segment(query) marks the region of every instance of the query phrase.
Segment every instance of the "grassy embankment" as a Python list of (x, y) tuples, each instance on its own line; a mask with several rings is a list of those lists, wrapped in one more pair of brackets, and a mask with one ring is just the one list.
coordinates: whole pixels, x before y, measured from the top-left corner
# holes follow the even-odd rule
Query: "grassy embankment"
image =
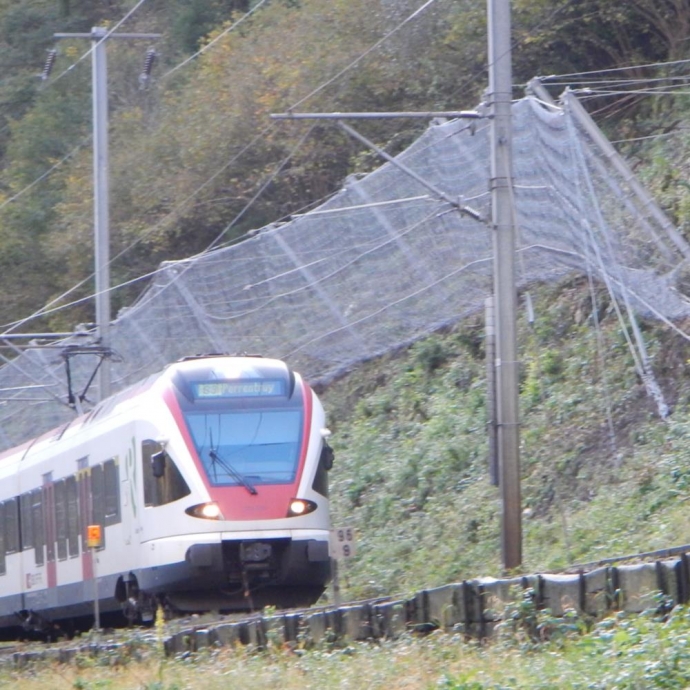
[[(523, 317), (520, 324), (522, 449), (524, 572), (549, 571), (576, 563), (690, 542), (690, 515), (686, 502), (690, 479), (690, 450), (688, 342), (656, 325), (642, 325), (652, 365), (673, 415), (662, 421), (636, 372), (618, 320), (606, 294), (597, 294), (598, 329), (595, 325), (587, 282), (577, 281), (532, 291), (537, 317), (531, 327)], [(336, 458), (332, 488), (335, 525), (354, 525), (358, 532), (358, 555), (346, 568), (345, 587), (350, 599), (388, 594), (407, 594), (415, 590), (484, 575), (500, 576), (498, 491), (488, 482), (483, 344), (483, 325), (480, 318), (423, 341), (403, 353), (365, 365), (323, 394), (331, 417)]]

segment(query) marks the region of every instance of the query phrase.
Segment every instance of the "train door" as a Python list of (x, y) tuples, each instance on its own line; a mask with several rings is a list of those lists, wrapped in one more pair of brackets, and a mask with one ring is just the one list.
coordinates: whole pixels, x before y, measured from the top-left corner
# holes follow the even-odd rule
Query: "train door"
[(120, 471), (121, 489), (120, 493), (122, 510), (121, 511), (122, 530), (123, 540), (126, 545), (131, 545), (137, 517), (137, 507), (138, 503), (136, 494), (136, 490), (138, 486), (137, 477), (137, 452), (135, 436), (132, 435), (129, 448), (125, 454), (123, 465)]
[(79, 510), (79, 529), (81, 537), (82, 563), (82, 576), (84, 580), (89, 580), (93, 578), (93, 565), (92, 554), (87, 545), (87, 526), (91, 524), (92, 514), (91, 491), (91, 478), (90, 471), (88, 467), (88, 456), (77, 460), (77, 487)]
[(49, 588), (55, 587), (57, 583), (56, 542), (55, 503), (54, 488), (52, 471), (43, 475), (42, 493), (43, 515), (43, 528), (45, 537), (46, 555), (46, 568), (47, 584)]

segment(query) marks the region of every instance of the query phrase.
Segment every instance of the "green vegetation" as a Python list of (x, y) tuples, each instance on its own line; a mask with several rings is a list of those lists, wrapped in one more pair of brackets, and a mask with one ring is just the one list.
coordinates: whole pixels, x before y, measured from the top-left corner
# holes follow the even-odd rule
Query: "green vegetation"
[[(113, 255), (133, 245), (112, 268), (114, 282), (145, 274), (163, 260), (190, 255), (313, 204), (336, 190), (346, 175), (371, 169), (378, 163), (331, 126), (270, 125), (269, 114), (302, 102), (310, 110), (421, 110), (472, 107), (485, 87), (485, 2), (441, 2), (328, 87), (318, 90), (421, 4), (414, 0), (275, 0), (183, 69), (167, 74), (257, 2), (250, 0), (150, 0), (125, 28), (129, 31), (164, 31), (151, 87), (139, 89), (142, 47), (115, 41), (109, 47), (110, 76)], [(643, 324), (653, 367), (673, 414), (661, 421), (636, 372), (608, 296), (599, 292), (594, 303), (586, 282), (576, 279), (558, 285), (533, 287), (536, 321), (520, 325), (524, 558), (525, 573), (557, 569), (573, 563), (690, 542), (687, 496), (690, 489), (690, 353), (688, 343), (658, 324)], [(488, 481), (483, 324), (479, 316), (354, 371), (324, 391), (337, 458), (331, 481), (335, 524), (358, 528), (357, 556), (343, 567), (343, 595), (350, 598), (400, 594), (481, 575), (500, 575), (498, 492)], [(442, 633), (373, 645), (333, 646), (315, 649), (221, 649), (173, 661), (162, 659), (159, 643), (134, 645), (129, 655), (19, 672), (0, 671), (0, 687), (137, 688), (176, 690), (189, 687), (397, 687), (475, 690), (486, 688), (687, 688), (689, 611), (679, 608), (665, 618), (615, 616), (594, 625), (527, 610), (520, 603), (494, 643), (482, 647)], [(87, 59), (52, 83), (37, 80), (54, 32), (79, 31), (121, 18), (134, 2), (74, 0), (0, 0), (0, 323), (20, 319), (91, 274), (90, 82)], [(688, 2), (579, 0), (557, 6), (544, 0), (514, 0), (515, 80), (524, 82), (536, 74), (572, 72), (688, 58)], [(651, 99), (638, 95), (593, 102), (612, 137), (630, 139), (624, 153), (687, 238), (690, 234), (690, 145), (687, 96)], [(383, 121), (363, 124), (361, 130), (394, 154), (409, 143), (422, 125)], [(41, 327), (65, 330), (92, 318), (88, 305), (51, 317)], [(60, 75), (88, 49), (85, 40), (62, 41), (54, 75)], [(69, 159), (27, 193), (5, 203), (70, 153)], [(128, 303), (144, 285), (117, 293), (115, 308)], [(280, 173), (245, 213), (248, 203), (283, 162)], [(678, 287), (688, 288), (687, 272), (678, 274)], [(675, 135), (650, 141), (642, 137), (658, 133)], [(76, 297), (93, 291), (87, 282)], [(678, 76), (673, 64), (662, 75)]]
[[(422, 110), (472, 107), (486, 87), (486, 3), (440, 0), (361, 60), (361, 55), (420, 6), (418, 0), (271, 0), (236, 31), (222, 33), (247, 10), (258, 7), (257, 0), (148, 0), (121, 30), (163, 33), (156, 45), (159, 57), (148, 88), (140, 89), (138, 80), (146, 44), (138, 41), (111, 41), (108, 50), (111, 121), (111, 223), (113, 256), (125, 251), (111, 269), (114, 284), (146, 274), (164, 260), (185, 257), (306, 208), (335, 191), (348, 173), (367, 171), (379, 162), (329, 124), (272, 124), (267, 115), (296, 105), (309, 110)], [(88, 32), (90, 27), (119, 21), (135, 3), (118, 0), (96, 3), (85, 0), (0, 0), (0, 294), (0, 324), (24, 317), (91, 275), (92, 240), (89, 58), (80, 60), (89, 46), (85, 39), (54, 40), (53, 32)], [(686, 2), (634, 0), (622, 6), (602, 0), (580, 0), (557, 6), (542, 0), (514, 1), (514, 76), (519, 85), (537, 74), (567, 73), (685, 58), (688, 50)], [(648, 98), (639, 95), (595, 100), (593, 108), (608, 116), (604, 123), (619, 138), (631, 139), (658, 132), (675, 133), (671, 140), (630, 144), (629, 155), (639, 157), (654, 191), (683, 228), (688, 228), (687, 134), (681, 135), (687, 106), (682, 95)], [(424, 122), (385, 120), (361, 123), (362, 132), (394, 154), (411, 142)], [(53, 315), (37, 328), (69, 329), (79, 322), (94, 320), (87, 304)], [(56, 45), (60, 52), (50, 81), (38, 80), (47, 49)], [(114, 310), (129, 303), (145, 286), (140, 283), (114, 293)], [(71, 157), (39, 183), (7, 205), (2, 205), (70, 153)], [(629, 75), (674, 78), (680, 66)], [(212, 50), (170, 72), (207, 42), (217, 39)], [(249, 209), (248, 203), (280, 167), (280, 172)], [(86, 296), (94, 289), (88, 280), (72, 298)], [(356, 69), (345, 70), (358, 58)]]
[(0, 670), (0, 687), (34, 690), (48, 684), (56, 690), (168, 690), (279, 687), (287, 690), (309, 688), (394, 688), (460, 690), (549, 690), (553, 688), (579, 690), (632, 690), (652, 688), (686, 688), (690, 682), (690, 647), (686, 636), (690, 625), (690, 610), (678, 607), (664, 617), (651, 612), (638, 616), (617, 615), (590, 626), (571, 617), (552, 619), (547, 612), (536, 613), (527, 606), (517, 607), (493, 643), (483, 644), (467, 642), (458, 635), (437, 632), (425, 637), (406, 634), (396, 641), (340, 644), (330, 643), (314, 648), (285, 648), (269, 643), (265, 650), (243, 647), (211, 649), (172, 660), (163, 659), (153, 643), (140, 640), (129, 643), (129, 654), (107, 653), (97, 656), (81, 655), (70, 666), (38, 661), (20, 672)]
[[(595, 328), (587, 282), (576, 279), (557, 286), (543, 286), (532, 293), (536, 316), (534, 324), (520, 323), (520, 344), (523, 360), (521, 381), (524, 572), (550, 571), (573, 564), (690, 542), (690, 520), (685, 501), (690, 479), (688, 342), (653, 325), (644, 331), (658, 380), (674, 410), (667, 421), (661, 420), (635, 371), (619, 322), (605, 295), (597, 295), (599, 328)], [(358, 555), (345, 565), (345, 587), (349, 599), (400, 594), (484, 575), (500, 576), (498, 489), (490, 485), (487, 463), (485, 376), (481, 320), (477, 318), (381, 360), (367, 364), (322, 394), (330, 415), (336, 459), (332, 488), (335, 525), (358, 528)]]

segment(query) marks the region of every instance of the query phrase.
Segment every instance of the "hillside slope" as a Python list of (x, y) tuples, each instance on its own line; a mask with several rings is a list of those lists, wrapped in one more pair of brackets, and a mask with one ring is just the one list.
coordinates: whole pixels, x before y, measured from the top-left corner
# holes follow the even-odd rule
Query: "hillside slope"
[[(632, 357), (612, 306), (602, 291), (596, 293), (598, 328), (592, 313), (592, 300), (586, 280), (574, 278), (560, 285), (532, 290), (536, 319), (530, 326), (522, 315), (520, 324), (522, 457), (524, 572), (543, 572), (576, 563), (690, 542), (690, 517), (685, 502), (690, 480), (688, 403), (690, 399), (689, 343), (656, 324), (642, 324), (656, 375), (673, 413), (662, 421), (634, 369)], [(501, 574), (499, 491), (490, 485), (488, 473), (482, 319), (480, 315), (447, 332), (436, 334), (406, 350), (367, 364), (322, 392), (330, 419), (337, 462), (331, 476), (335, 526), (356, 526), (359, 554), (345, 565), (344, 587), (348, 598), (398, 594), (472, 577)]]

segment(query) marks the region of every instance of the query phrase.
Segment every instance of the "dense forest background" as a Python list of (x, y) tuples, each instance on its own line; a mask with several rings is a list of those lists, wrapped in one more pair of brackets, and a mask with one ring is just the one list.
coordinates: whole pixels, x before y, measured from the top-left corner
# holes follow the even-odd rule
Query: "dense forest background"
[[(158, 41), (111, 40), (108, 45), (110, 109), (112, 283), (126, 286), (114, 292), (114, 314), (145, 288), (145, 276), (164, 260), (181, 258), (237, 240), (248, 231), (307, 208), (333, 193), (348, 174), (367, 171), (379, 164), (375, 157), (326, 122), (277, 123), (268, 114), (287, 110), (346, 111), (467, 109), (478, 104), (487, 85), (486, 8), (484, 0), (436, 0), (410, 21), (404, 20), (424, 4), (421, 0), (207, 0), (0, 0), (0, 309), (0, 322), (6, 326), (56, 300), (57, 306), (92, 294), (91, 64), (88, 39), (55, 40), (55, 32), (89, 32), (92, 26), (113, 26), (138, 5), (119, 31), (162, 33)], [(690, 187), (688, 183), (688, 96), (682, 93), (690, 50), (690, 0), (568, 0), (514, 0), (513, 9), (515, 96), (519, 97), (526, 82), (535, 75), (572, 75), (556, 82), (555, 97), (565, 87), (596, 86), (597, 81), (619, 66), (654, 65), (625, 71), (614, 95), (595, 94), (586, 103), (601, 125), (621, 144), (678, 225), (687, 233), (690, 214)], [(379, 120), (357, 126), (392, 154), (407, 146), (425, 125), (417, 121)], [(77, 322), (94, 320), (89, 302), (36, 319), (28, 329), (70, 330)], [(158, 56), (149, 80), (140, 82), (145, 52), (153, 46)], [(49, 79), (40, 78), (49, 48), (60, 51)]]

